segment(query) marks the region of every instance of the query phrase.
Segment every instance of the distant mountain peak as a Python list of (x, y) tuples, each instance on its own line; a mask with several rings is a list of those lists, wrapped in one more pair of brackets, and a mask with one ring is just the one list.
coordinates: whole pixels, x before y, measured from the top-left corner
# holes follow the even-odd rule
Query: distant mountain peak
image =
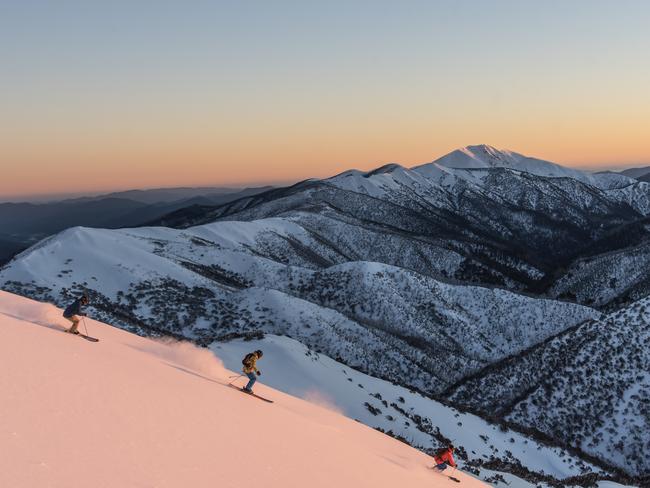
[(504, 168), (543, 177), (558, 178), (571, 178), (596, 187), (608, 189), (627, 186), (634, 181), (622, 175), (595, 175), (576, 169), (564, 166), (557, 163), (524, 155), (507, 149), (499, 149), (486, 144), (467, 146), (457, 149), (442, 157), (432, 162), (417, 166), (410, 169), (426, 176), (439, 174), (441, 168), (449, 168), (453, 170)]
[(486, 144), (466, 146), (458, 149), (434, 161), (434, 163), (447, 167), (458, 168), (471, 168), (508, 167), (514, 167), (521, 161), (528, 158), (526, 156), (509, 150), (502, 150)]
[(628, 177), (642, 180), (647, 182), (647, 178), (650, 173), (650, 166), (646, 166), (640, 167), (630, 168), (622, 171), (619, 173)]
[(478, 157), (487, 155), (487, 156), (499, 158), (516, 156), (523, 157), (523, 156), (512, 151), (504, 149), (498, 149), (490, 145), (484, 144), (477, 145), (469, 145), (457, 150), (471, 156)]
[(391, 173), (399, 169), (404, 169), (402, 166), (396, 163), (389, 163), (370, 171), (366, 172), (364, 176), (366, 178), (374, 175), (386, 173)]

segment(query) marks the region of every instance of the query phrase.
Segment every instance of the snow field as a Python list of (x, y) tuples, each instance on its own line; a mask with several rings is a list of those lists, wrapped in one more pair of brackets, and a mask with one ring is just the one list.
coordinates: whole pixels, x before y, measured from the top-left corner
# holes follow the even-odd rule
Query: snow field
[[(272, 406), (225, 386), (230, 373), (208, 352), (186, 344), (176, 345), (157, 343), (88, 319), (90, 333), (100, 338), (99, 344), (62, 334), (64, 319), (57, 316), (55, 308), (0, 291), (0, 345), (5, 366), (0, 373), (0, 389), (5, 397), (0, 406), (0, 485), (14, 488), (41, 487), (155, 487), (159, 488), (264, 486), (269, 487), (340, 487), (448, 486), (449, 480), (427, 469), (433, 460), (415, 449), (322, 407), (316, 406), (261, 384), (256, 387), (257, 392), (276, 401)], [(462, 473), (457, 474), (465, 487), (480, 487), (483, 483)]]

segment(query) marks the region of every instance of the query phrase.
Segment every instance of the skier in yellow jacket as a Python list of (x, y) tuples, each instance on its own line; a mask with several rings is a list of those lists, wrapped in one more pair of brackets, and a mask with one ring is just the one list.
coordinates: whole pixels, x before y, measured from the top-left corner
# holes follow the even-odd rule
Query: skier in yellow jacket
[(242, 361), (244, 374), (249, 378), (248, 384), (241, 389), (245, 392), (251, 394), (253, 393), (252, 388), (257, 379), (256, 374), (257, 376), (261, 375), (261, 371), (258, 369), (256, 364), (259, 359), (263, 356), (263, 352), (261, 350), (257, 350), (253, 352), (246, 355)]

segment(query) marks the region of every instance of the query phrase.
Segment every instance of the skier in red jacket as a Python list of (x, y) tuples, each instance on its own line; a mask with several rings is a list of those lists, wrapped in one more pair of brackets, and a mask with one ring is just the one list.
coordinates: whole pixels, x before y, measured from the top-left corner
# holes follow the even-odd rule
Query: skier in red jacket
[(436, 464), (435, 468), (440, 471), (444, 471), (447, 467), (449, 465), (455, 468), (457, 467), (453, 457), (453, 453), (455, 449), (453, 445), (449, 445), (448, 447), (440, 450), (436, 453), (434, 457), (434, 461)]

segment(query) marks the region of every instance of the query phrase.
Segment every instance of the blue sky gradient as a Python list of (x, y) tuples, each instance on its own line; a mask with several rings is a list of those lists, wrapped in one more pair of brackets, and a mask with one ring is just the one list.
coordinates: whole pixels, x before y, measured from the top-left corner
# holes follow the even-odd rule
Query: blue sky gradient
[[(0, 161), (47, 178), (19, 190), (31, 193), (41, 190), (68, 191), (52, 174), (80, 175), (94, 188), (125, 187), (129, 181), (150, 185), (255, 182), (322, 176), (350, 167), (369, 168), (390, 160), (410, 165), (436, 157), (461, 145), (486, 143), (577, 166), (630, 165), (650, 161), (647, 129), (650, 125), (650, 1), (551, 1), (326, 1), (158, 2), (28, 1), (0, 2), (0, 143), (4, 149)], [(0, 188), (0, 193), (23, 183), (27, 173), (16, 172), (16, 179)], [(114, 177), (116, 170), (124, 172), (124, 181)]]

